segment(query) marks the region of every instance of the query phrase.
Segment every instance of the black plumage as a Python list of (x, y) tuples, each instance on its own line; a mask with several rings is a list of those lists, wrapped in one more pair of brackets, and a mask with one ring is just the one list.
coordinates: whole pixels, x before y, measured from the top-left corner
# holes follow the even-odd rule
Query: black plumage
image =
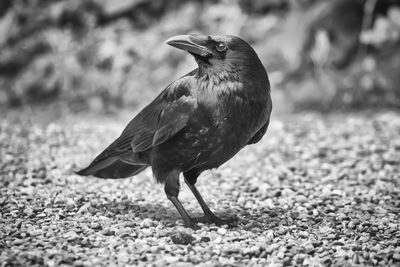
[[(217, 224), (226, 223), (211, 212), (195, 187), (198, 176), (205, 170), (219, 167), (247, 145), (257, 143), (263, 136), (267, 130), (272, 107), (270, 95), (270, 85), (266, 71), (254, 50), (245, 41), (235, 36), (218, 36), (185, 35), (174, 37), (168, 40), (168, 44), (187, 51), (193, 55), (199, 67), (173, 82), (163, 91), (130, 122), (119, 137), (99, 155), (94, 160), (88, 167), (77, 173), (81, 175), (91, 175), (103, 178), (122, 178), (135, 175), (150, 166), (157, 181), (165, 184), (165, 191), (168, 197), (176, 207), (187, 225), (191, 226), (197, 221), (213, 222)], [(184, 175), (185, 181), (198, 200), (205, 214), (202, 219), (193, 219), (186, 212), (177, 198), (179, 193), (179, 173)]]

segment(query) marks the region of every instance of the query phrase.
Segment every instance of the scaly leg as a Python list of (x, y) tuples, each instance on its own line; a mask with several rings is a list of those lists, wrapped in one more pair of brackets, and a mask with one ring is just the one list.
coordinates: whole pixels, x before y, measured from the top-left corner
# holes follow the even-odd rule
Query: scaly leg
[(218, 217), (213, 213), (205, 202), (200, 193), (194, 184), (192, 184), (185, 179), (185, 182), (188, 186), (196, 198), (200, 205), (204, 213), (204, 216), (199, 218), (194, 218), (192, 219), (196, 222), (207, 223), (215, 223), (216, 225), (220, 225), (229, 224), (234, 222), (237, 221), (237, 218), (223, 219), (222, 219)]
[(171, 172), (168, 176), (165, 182), (165, 185), (164, 190), (166, 194), (168, 199), (171, 201), (178, 211), (183, 219), (186, 227), (197, 228), (197, 226), (195, 223), (184, 208), (178, 198), (180, 186), (179, 183), (179, 171), (175, 171)]

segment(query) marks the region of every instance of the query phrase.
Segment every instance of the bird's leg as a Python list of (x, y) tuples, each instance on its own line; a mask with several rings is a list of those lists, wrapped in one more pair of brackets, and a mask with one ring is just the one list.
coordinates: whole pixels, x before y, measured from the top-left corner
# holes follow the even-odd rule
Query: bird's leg
[(210, 209), (202, 197), (196, 186), (188, 181), (189, 180), (185, 179), (185, 182), (188, 186), (196, 198), (200, 205), (204, 213), (204, 217), (197, 218), (193, 218), (194, 221), (204, 223), (214, 223), (217, 225), (222, 225), (231, 223), (237, 220), (236, 218), (224, 219), (222, 219), (216, 216)]
[(189, 227), (196, 228), (196, 226), (194, 222), (182, 205), (178, 198), (180, 186), (179, 181), (179, 171), (172, 171), (168, 176), (165, 182), (165, 185), (164, 190), (166, 194), (168, 199), (171, 201), (178, 211), (183, 219), (185, 224), (185, 226)]

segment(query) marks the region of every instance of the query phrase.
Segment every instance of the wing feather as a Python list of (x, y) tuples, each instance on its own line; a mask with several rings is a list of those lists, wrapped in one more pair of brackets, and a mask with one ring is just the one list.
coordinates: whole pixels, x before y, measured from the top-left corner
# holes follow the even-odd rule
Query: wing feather
[(175, 114), (175, 118), (161, 126), (155, 133), (152, 142), (152, 146), (160, 145), (166, 141), (171, 138), (186, 126), (189, 119), (189, 115), (187, 114), (177, 113), (179, 114)]
[(95, 159), (93, 163), (99, 162), (107, 159), (111, 157), (117, 157), (125, 153), (130, 151), (134, 153), (146, 151), (156, 145), (159, 145), (171, 138), (186, 126), (192, 111), (196, 108), (197, 102), (190, 95), (190, 87), (192, 76), (194, 71), (182, 77), (168, 86), (164, 91), (138, 114), (126, 127), (120, 136), (99, 155)]

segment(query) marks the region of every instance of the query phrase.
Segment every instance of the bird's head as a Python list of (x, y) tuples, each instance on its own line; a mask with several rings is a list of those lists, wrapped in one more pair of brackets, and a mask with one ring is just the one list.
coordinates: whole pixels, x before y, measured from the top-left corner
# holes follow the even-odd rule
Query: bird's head
[(193, 55), (199, 66), (199, 69), (207, 73), (220, 73), (223, 71), (232, 73), (236, 73), (241, 71), (254, 73), (259, 71), (265, 73), (265, 70), (256, 53), (250, 45), (239, 37), (230, 35), (199, 35), (181, 35), (175, 36), (167, 40), (166, 43), (172, 46), (186, 51)]

